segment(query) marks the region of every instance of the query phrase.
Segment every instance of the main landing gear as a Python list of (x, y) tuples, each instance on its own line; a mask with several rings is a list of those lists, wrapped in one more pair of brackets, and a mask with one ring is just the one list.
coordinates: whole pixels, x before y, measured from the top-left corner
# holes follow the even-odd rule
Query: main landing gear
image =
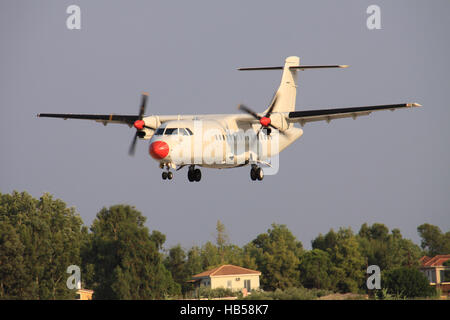
[(195, 169), (195, 167), (196, 166), (192, 165), (189, 167), (188, 174), (188, 180), (191, 182), (195, 182), (193, 181), (199, 182), (201, 179), (201, 172), (199, 168)]
[(259, 180), (259, 181), (263, 180), (264, 176), (264, 173), (261, 167), (257, 167), (259, 166), (253, 164), (251, 169), (250, 172), (250, 176), (252, 181)]

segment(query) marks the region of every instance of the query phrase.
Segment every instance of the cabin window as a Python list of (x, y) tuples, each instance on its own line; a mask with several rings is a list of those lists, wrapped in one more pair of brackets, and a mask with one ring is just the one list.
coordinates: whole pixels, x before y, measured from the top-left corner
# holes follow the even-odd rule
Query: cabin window
[(187, 131), (189, 135), (193, 135), (192, 131), (188, 128), (185, 128), (186, 132)]
[(155, 133), (155, 135), (163, 135), (165, 128), (158, 128)]

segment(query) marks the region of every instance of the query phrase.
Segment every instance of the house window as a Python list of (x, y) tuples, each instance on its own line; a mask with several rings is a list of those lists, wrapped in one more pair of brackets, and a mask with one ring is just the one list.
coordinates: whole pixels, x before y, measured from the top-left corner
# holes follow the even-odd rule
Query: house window
[(244, 288), (248, 289), (247, 290), (247, 292), (250, 292), (251, 290), (251, 280), (244, 280)]
[(227, 287), (228, 289), (232, 289), (232, 280), (228, 280), (227, 283)]
[(440, 279), (441, 283), (448, 282), (450, 282), (450, 269), (445, 269), (440, 271)]
[(435, 270), (430, 270), (430, 277), (431, 283), (436, 283), (436, 274)]

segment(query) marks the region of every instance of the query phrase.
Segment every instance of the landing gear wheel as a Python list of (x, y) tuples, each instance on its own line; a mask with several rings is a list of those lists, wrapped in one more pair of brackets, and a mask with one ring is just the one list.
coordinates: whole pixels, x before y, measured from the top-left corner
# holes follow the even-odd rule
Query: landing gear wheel
[(162, 179), (165, 180), (168, 178), (168, 174), (165, 170), (163, 173), (162, 171)]
[(170, 180), (172, 180), (173, 176), (173, 173), (169, 171), (167, 174), (167, 178)]
[(254, 167), (252, 167), (250, 171), (250, 176), (252, 181), (255, 181), (257, 178), (256, 171)]
[(194, 170), (189, 169), (188, 174), (188, 180), (191, 182), (195, 181), (194, 180)]
[(201, 173), (200, 169), (196, 169), (193, 171), (194, 179), (197, 183), (198, 182), (201, 180)]
[(263, 172), (262, 168), (258, 167), (255, 172), (256, 174), (256, 176), (259, 181), (263, 180), (264, 176), (264, 172)]
[(201, 173), (200, 169), (195, 169), (195, 168), (193, 165), (189, 167), (188, 174), (188, 180), (191, 182), (195, 182), (193, 181), (199, 182), (201, 179)]
[(252, 181), (259, 180), (259, 181), (263, 180), (264, 176), (264, 172), (263, 172), (262, 168), (259, 167), (253, 164), (250, 172), (250, 176)]

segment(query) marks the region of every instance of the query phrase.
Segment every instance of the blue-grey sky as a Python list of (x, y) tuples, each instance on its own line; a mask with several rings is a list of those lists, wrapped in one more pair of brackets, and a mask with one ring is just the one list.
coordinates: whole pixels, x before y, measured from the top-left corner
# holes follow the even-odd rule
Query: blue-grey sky
[[(273, 222), (286, 225), (308, 249), (312, 239), (332, 228), (351, 227), (356, 233), (363, 222), (380, 222), (401, 230), (403, 235), (419, 243), (416, 227), (426, 222), (440, 226), (443, 231), (450, 230), (450, 155), (449, 58), (450, 4), (449, 0), (421, 1), (356, 0), (352, 1), (135, 1), (101, 0), (39, 1), (3, 0), (0, 4), (0, 192), (27, 191), (36, 197), (47, 191), (76, 209), (88, 226), (102, 207), (120, 203), (132, 204), (147, 217), (147, 226), (167, 234), (166, 247), (179, 243), (186, 248), (212, 240), (217, 220), (224, 222), (233, 243), (243, 245), (268, 229)], [(123, 125), (101, 125), (96, 122), (37, 118), (36, 113), (106, 113), (137, 114), (142, 90), (150, 93), (147, 114), (235, 113), (238, 103), (244, 103), (258, 111), (264, 111), (281, 78), (280, 71), (238, 72), (235, 68), (244, 66), (281, 65), (290, 54), (300, 56), (302, 64), (349, 64), (351, 68), (340, 70), (313, 70), (300, 72), (296, 110), (409, 102), (420, 102), (424, 107), (392, 112), (377, 112), (367, 117), (306, 124), (303, 136), (281, 154), (279, 173), (257, 184), (249, 179), (249, 167), (230, 170), (204, 169), (201, 183), (188, 183), (186, 169), (177, 172), (171, 182), (161, 180), (161, 170), (148, 153), (148, 141), (139, 141), (135, 157), (129, 157), (127, 151), (135, 130)], [(376, 3), (381, 9), (381, 31), (366, 28), (367, 7)], [(66, 9), (71, 3), (81, 7), (81, 30), (68, 30)]]

